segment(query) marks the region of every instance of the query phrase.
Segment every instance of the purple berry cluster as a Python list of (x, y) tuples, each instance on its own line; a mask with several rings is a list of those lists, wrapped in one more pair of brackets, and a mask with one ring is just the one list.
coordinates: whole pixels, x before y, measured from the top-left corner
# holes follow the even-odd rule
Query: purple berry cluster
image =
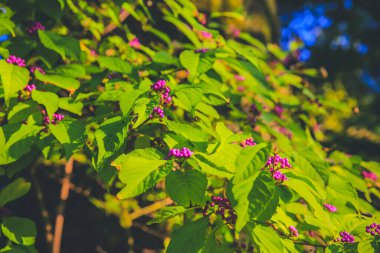
[(236, 213), (232, 207), (230, 201), (226, 198), (221, 197), (217, 196), (212, 196), (211, 198), (211, 202), (207, 201), (202, 211), (203, 216), (207, 216), (208, 212), (215, 212), (215, 214), (220, 215), (225, 222), (229, 224), (234, 225), (236, 222), (237, 217)]
[(256, 144), (256, 142), (254, 142), (253, 138), (249, 138), (245, 140), (240, 143), (240, 146), (244, 148), (248, 146), (255, 146)]
[(290, 164), (288, 159), (287, 158), (283, 158), (280, 156), (276, 154), (276, 155), (269, 157), (266, 164), (267, 166), (272, 168), (273, 170), (277, 168), (291, 168), (292, 166)]
[(33, 22), (28, 28), (27, 32), (30, 34), (32, 34), (39, 30), (45, 30), (45, 27), (39, 22)]
[(278, 170), (280, 169), (289, 168), (293, 167), (290, 164), (288, 159), (287, 158), (283, 158), (276, 154), (276, 155), (269, 157), (266, 163), (266, 166), (269, 167), (269, 170), (272, 175), (273, 179), (274, 179), (279, 182), (282, 182), (288, 180), (288, 178), (283, 173)]
[(35, 84), (30, 84), (26, 85), (23, 89), (24, 91), (28, 91), (31, 92), (31, 91), (36, 89), (36, 88)]
[(290, 236), (298, 237), (299, 233), (296, 227), (292, 226), (289, 226)]
[(280, 181), (282, 182), (288, 180), (288, 179), (285, 174), (284, 174), (278, 170), (277, 170), (273, 172), (272, 175), (273, 179), (277, 180), (275, 181)]
[(152, 112), (149, 117), (152, 118), (157, 115), (159, 118), (163, 118), (165, 116), (164, 113), (163, 109), (158, 106), (156, 108), (155, 106)]
[(17, 57), (13, 55), (9, 55), (9, 56), (6, 61), (8, 63), (20, 66), (20, 67), (24, 67), (26, 66), (25, 61), (24, 59)]
[(164, 80), (158, 80), (158, 81), (151, 85), (151, 88), (160, 95), (160, 105), (154, 108), (152, 113), (150, 116), (150, 118), (152, 118), (156, 115), (162, 118), (165, 116), (162, 108), (160, 107), (165, 107), (172, 102), (172, 98), (170, 95), (171, 89), (166, 85), (166, 81)]
[(346, 231), (343, 231), (339, 233), (340, 237), (341, 238), (337, 238), (333, 240), (336, 242), (349, 243), (354, 243), (355, 241), (355, 240), (354, 236), (353, 236)]
[(42, 110), (43, 115), (45, 115), (43, 118), (43, 123), (44, 125), (53, 124), (55, 125), (56, 124), (60, 121), (62, 121), (64, 119), (64, 115), (59, 113), (57, 113), (53, 114), (53, 118), (51, 121), (50, 119), (46, 114), (46, 111), (44, 110)]
[(334, 206), (330, 204), (324, 204), (324, 207), (330, 212), (336, 212), (337, 211), (337, 207)]
[(171, 89), (166, 85), (166, 81), (164, 80), (158, 80), (156, 83), (152, 84), (151, 88), (155, 91), (161, 94), (161, 102), (164, 106), (168, 104), (172, 101), (172, 97), (170, 95)]
[(199, 48), (201, 49), (197, 49), (193, 52), (198, 53), (207, 53), (208, 51), (208, 49), (206, 48)]
[(30, 72), (34, 74), (37, 69), (41, 74), (45, 74), (45, 71), (40, 67), (36, 66), (32, 66), (29, 68)]
[(374, 222), (375, 223), (370, 224), (372, 225), (366, 226), (366, 233), (368, 233), (372, 235), (373, 236), (380, 235), (380, 224), (378, 224)]
[(133, 38), (130, 42), (129, 40), (129, 44), (128, 42), (129, 46), (134, 47), (132, 48), (139, 49), (141, 46), (141, 44), (138, 38), (137, 37)]
[(183, 149), (178, 149), (174, 148), (169, 151), (168, 157), (183, 158), (190, 158), (192, 156), (193, 152), (189, 149), (185, 147), (181, 148)]
[(280, 119), (281, 118), (282, 118), (283, 111), (284, 111), (283, 107), (279, 106), (281, 105), (276, 105), (274, 109), (274, 111)]
[(365, 178), (375, 182), (376, 180), (377, 182), (378, 177), (375, 173), (368, 171), (362, 171), (362, 176)]

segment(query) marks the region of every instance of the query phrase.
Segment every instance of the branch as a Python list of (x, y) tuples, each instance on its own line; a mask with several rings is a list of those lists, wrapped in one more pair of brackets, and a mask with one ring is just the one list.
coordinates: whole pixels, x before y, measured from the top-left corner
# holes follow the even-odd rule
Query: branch
[[(124, 22), (127, 17), (129, 16), (129, 11), (128, 13), (125, 9), (121, 9), (120, 14), (119, 12), (119, 17), (120, 23)], [(104, 30), (103, 35), (105, 35), (111, 32), (118, 27), (116, 26), (118, 25), (116, 25), (112, 23), (108, 25)]]
[(293, 243), (302, 245), (309, 246), (320, 247), (325, 248), (328, 246), (326, 245), (318, 244), (306, 242), (298, 241), (293, 241), (292, 239)]
[(153, 203), (153, 204), (146, 207), (140, 209), (130, 214), (130, 218), (132, 221), (144, 215), (146, 215), (156, 211), (160, 209), (173, 203), (173, 202), (169, 197), (158, 202)]
[(48, 211), (45, 205), (43, 194), (43, 192), (37, 179), (36, 174), (36, 168), (32, 168), (31, 172), (31, 176), (33, 181), (34, 188), (36, 193), (36, 197), (38, 202), (41, 213), (42, 221), (45, 228), (46, 242), (48, 251), (51, 252), (53, 240), (52, 226), (50, 216)]
[(150, 234), (154, 236), (163, 240), (165, 240), (167, 237), (168, 236), (160, 232), (154, 230), (145, 225), (138, 222), (134, 222), (133, 225), (135, 227), (146, 233)]
[(69, 194), (71, 177), (73, 169), (73, 157), (71, 157), (67, 162), (65, 166), (65, 175), (62, 181), (62, 184), (60, 198), (60, 202), (57, 209), (57, 213), (55, 225), (54, 238), (53, 242), (52, 251), (54, 253), (60, 253), (62, 236), (64, 221), (64, 213), (66, 205), (66, 202), (68, 198)]

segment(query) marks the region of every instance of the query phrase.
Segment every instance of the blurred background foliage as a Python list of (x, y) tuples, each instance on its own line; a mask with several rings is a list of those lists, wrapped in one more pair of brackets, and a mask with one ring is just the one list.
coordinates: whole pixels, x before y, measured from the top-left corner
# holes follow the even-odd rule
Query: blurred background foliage
[(226, 33), (234, 34), (240, 31), (248, 32), (264, 42), (279, 44), (283, 50), (287, 50), (299, 67), (318, 67), (323, 66), (327, 72), (327, 80), (313, 82), (325, 89), (330, 100), (350, 100), (348, 109), (344, 116), (347, 120), (341, 121), (341, 117), (334, 115), (327, 117), (323, 125), (324, 129), (332, 132), (325, 141), (328, 146), (334, 146), (339, 142), (346, 152), (359, 154), (368, 159), (380, 160), (380, 99), (380, 18), (378, 14), (380, 10), (380, 1), (368, 1), (339, 0), (335, 1), (323, 1), (247, 0), (211, 0), (209, 1), (196, 1), (199, 8), (207, 14), (211, 11), (233, 12), (223, 18)]
[[(197, 15), (201, 22), (207, 22), (208, 27), (224, 31), (226, 36), (235, 37), (244, 32), (248, 33), (266, 43), (272, 43), (268, 47), (275, 55), (277, 51), (284, 59), (285, 67), (302, 73), (323, 66), (311, 81), (308, 88), (316, 94), (325, 94), (324, 105), (329, 106), (321, 119), (309, 119), (309, 124), (313, 124), (315, 137), (333, 150), (337, 146), (345, 152), (359, 154), (366, 160), (380, 161), (380, 32), (380, 2), (376, 0), (362, 1), (338, 0), (334, 1), (238, 0), (194, 0), (203, 15)], [(114, 252), (128, 248), (128, 244), (143, 245), (149, 242), (153, 248), (161, 248), (167, 237), (157, 232), (155, 225), (150, 228), (144, 225), (147, 220), (140, 211), (134, 212), (137, 217), (130, 217), (132, 210), (140, 210), (138, 200), (118, 201), (106, 193), (104, 200), (100, 200), (106, 190), (95, 178), (93, 181), (81, 182), (78, 189), (73, 181), (72, 190), (78, 193), (70, 197), (67, 204), (73, 207), (67, 210), (66, 219), (70, 221), (63, 239), (67, 253), (71, 248), (84, 252), (95, 245), (96, 252), (104, 252), (100, 244)], [(81, 26), (95, 38), (103, 42), (98, 54), (133, 58), (136, 63), (146, 61), (150, 53), (148, 48), (141, 47), (145, 54), (137, 54), (118, 37), (117, 30), (113, 31), (114, 36), (109, 36), (103, 41), (103, 34), (110, 28), (103, 25), (112, 22), (123, 27), (133, 39), (133, 34), (139, 34), (143, 31), (149, 31), (159, 37), (165, 42), (167, 38), (158, 31), (165, 28), (167, 35), (176, 33), (175, 29), (158, 24), (153, 27), (150, 23), (130, 18), (122, 24), (119, 23), (118, 12), (124, 1), (75, 1), (67, 0), (66, 8), (70, 8), (73, 14), (64, 16), (62, 20), (79, 19)], [(15, 12), (13, 19), (16, 22), (32, 9), (36, 10), (34, 19), (43, 20), (49, 31), (63, 12), (59, 12), (59, 1), (37, 0), (38, 6), (32, 1), (23, 1), (27, 4), (21, 6), (15, 1), (5, 1)], [(52, 192), (47, 197), (47, 206), (54, 206), (56, 200), (54, 196), (59, 194), (59, 187), (56, 183), (62, 175), (55, 175), (46, 171), (40, 171), (38, 177), (49, 183), (42, 185), (43, 191)], [(36, 220), (39, 218), (38, 210), (25, 208), (37, 201), (30, 198), (27, 203), (15, 208), (23, 214)], [(73, 26), (60, 26), (53, 31), (66, 36), (73, 31), (81, 31), (77, 22), (64, 22)], [(144, 2), (153, 15), (160, 15), (158, 9), (161, 1), (141, 0), (134, 2)], [(90, 40), (81, 40), (81, 50), (90, 52), (88, 60), (91, 60), (91, 49), (95, 42)], [(153, 203), (164, 197), (156, 194), (148, 194), (144, 203)], [(77, 181), (87, 178), (91, 173), (85, 170), (78, 170)], [(283, 66), (273, 67), (273, 75), (281, 75)], [(171, 53), (176, 49), (176, 44), (168, 41), (166, 45)], [(144, 235), (134, 237), (137, 241), (131, 242), (120, 238), (131, 238), (130, 233)], [(90, 193), (87, 189), (91, 189), (91, 196), (100, 196), (90, 198), (92, 204), (83, 204)], [(31, 45), (24, 45), (25, 52), (19, 52), (19, 56), (27, 55)], [(74, 245), (65, 242), (72, 242), (82, 237), (81, 245)], [(152, 41), (149, 37), (138, 36), (141, 42)], [(44, 249), (44, 241), (40, 239), (36, 248)], [(17, 37), (12, 41), (19, 48), (24, 41), (17, 41)], [(278, 52), (276, 45), (280, 46), (287, 53)], [(311, 102), (319, 106), (318, 97)], [(94, 206), (106, 211), (107, 217)], [(86, 217), (78, 216), (77, 213), (86, 213)], [(54, 58), (43, 61), (47, 65)], [(305, 106), (312, 110), (310, 103), (305, 103)], [(174, 226), (175, 220), (167, 225)], [(153, 43), (152, 48), (160, 46)], [(131, 228), (132, 219), (136, 220)], [(335, 106), (339, 110), (330, 110)], [(128, 6), (133, 9), (133, 2)], [(43, 48), (39, 54), (44, 55)], [(87, 229), (76, 229), (81, 226)], [(8, 47), (12, 52), (12, 44)], [(75, 159), (80, 162), (80, 156)], [(284, 88), (285, 96), (288, 91)], [(153, 207), (159, 209), (160, 205)], [(57, 168), (62, 164), (56, 164)]]

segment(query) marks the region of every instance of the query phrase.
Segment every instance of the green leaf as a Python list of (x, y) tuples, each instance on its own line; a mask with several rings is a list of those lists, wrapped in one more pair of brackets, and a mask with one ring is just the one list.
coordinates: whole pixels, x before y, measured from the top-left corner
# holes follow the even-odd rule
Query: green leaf
[(126, 184), (126, 187), (122, 191), (118, 193), (117, 197), (121, 199), (133, 197), (146, 191), (153, 186), (150, 184), (143, 184), (149, 180), (152, 172), (158, 170), (162, 170), (158, 168), (164, 164), (168, 161), (160, 159), (162, 155), (155, 149), (151, 148), (147, 148), (145, 149), (137, 149), (127, 154), (124, 154), (120, 156), (111, 164), (120, 170), (118, 175), (120, 181)]
[(178, 59), (175, 57), (174, 57), (165, 51), (160, 51), (154, 54), (152, 61), (157, 63), (171, 65), (178, 65)]
[(256, 217), (258, 217), (264, 220), (269, 217), (274, 213), (278, 203), (278, 196), (275, 192), (274, 183), (272, 179), (265, 173), (260, 170), (264, 167), (270, 152), (270, 146), (267, 146), (264, 142), (255, 146), (244, 148), (236, 160), (236, 173), (232, 180), (230, 181), (227, 193), (232, 205), (237, 213), (238, 218), (236, 224), (236, 229), (239, 233), (249, 221)]
[(74, 78), (84, 78), (86, 75), (86, 70), (84, 66), (77, 64), (66, 64), (68, 65), (63, 65), (59, 66), (56, 68), (54, 70), (57, 75), (61, 75)]
[(35, 243), (36, 231), (36, 227), (33, 221), (30, 220), (25, 218), (13, 217), (2, 218), (3, 222), (1, 228), (4, 235), (10, 240), (18, 244), (25, 245), (32, 245)]
[(59, 107), (64, 110), (68, 111), (77, 115), (80, 116), (82, 115), (82, 111), (83, 107), (84, 106), (82, 102), (76, 102), (71, 98), (66, 97), (62, 97), (59, 101)]
[(180, 171), (182, 170), (177, 170), (169, 174), (166, 178), (166, 190), (168, 194), (174, 201), (180, 205), (184, 206), (188, 206), (198, 204), (202, 204), (207, 186), (207, 177), (199, 171), (192, 169), (193, 170)]
[(94, 167), (99, 171), (103, 167), (105, 162), (115, 153), (123, 146), (125, 138), (127, 137), (127, 133), (129, 124), (125, 124), (120, 117), (114, 117), (103, 122), (99, 128), (95, 132), (95, 137), (98, 149), (95, 166)]
[(130, 74), (132, 71), (132, 66), (127, 62), (117, 57), (111, 57), (101, 56), (97, 59), (101, 68), (105, 68), (110, 70), (113, 71), (121, 73)]
[(257, 252), (264, 253), (270, 253), (274, 252), (279, 253), (286, 251), (283, 245), (279, 236), (272, 228), (257, 224), (253, 228), (249, 225), (247, 231), (252, 237), (255, 248), (257, 248)]
[(41, 42), (45, 47), (52, 50), (56, 52), (66, 61), (67, 57), (71, 58), (75, 60), (80, 60), (80, 51), (81, 53), (79, 42), (78, 40), (72, 37), (67, 35), (63, 36), (56, 33), (50, 31), (38, 30), (38, 34)]
[(204, 245), (201, 252), (204, 253), (233, 253), (234, 251), (227, 242), (223, 242), (218, 243), (216, 233), (221, 227), (219, 226), (217, 226), (210, 232), (206, 238)]
[(36, 139), (36, 135), (41, 129), (41, 127), (33, 125), (17, 124), (7, 125), (7, 127), (12, 128), (12, 132), (6, 142), (3, 131), (5, 127), (0, 130), (0, 150), (3, 152), (0, 152), (0, 165), (8, 164), (14, 162), (30, 151), (35, 139)]
[(161, 223), (166, 221), (181, 214), (183, 214), (191, 209), (187, 209), (181, 206), (168, 206), (170, 207), (165, 207), (160, 209), (158, 213), (156, 214), (154, 218), (147, 223), (149, 225), (156, 223)]
[(79, 88), (80, 84), (79, 81), (73, 78), (65, 76), (57, 75), (55, 75), (43, 74), (38, 71), (35, 71), (35, 75), (37, 79), (43, 82), (55, 85), (56, 86), (67, 90), (72, 92), (73, 91)]
[(195, 142), (206, 142), (208, 139), (208, 135), (204, 132), (203, 131), (188, 124), (184, 124), (173, 121), (168, 121), (167, 124), (168, 129), (182, 136), (190, 141)]
[(23, 196), (30, 191), (31, 183), (27, 182), (22, 178), (19, 178), (14, 181), (3, 188), (0, 192), (0, 207), (6, 205), (7, 203), (19, 198)]
[(173, 231), (171, 240), (168, 247), (167, 253), (179, 253), (177, 252), (186, 253), (197, 253), (203, 247), (205, 240), (207, 228), (209, 221), (208, 217), (204, 217), (198, 220), (188, 223), (179, 229)]
[(37, 90), (33, 90), (32, 93), (32, 99), (38, 103), (44, 105), (45, 108), (50, 119), (53, 119), (53, 114), (58, 110), (60, 101), (58, 96), (55, 93), (42, 91)]
[(215, 57), (214, 54), (206, 53), (208, 54), (203, 54), (195, 53), (194, 51), (190, 50), (186, 50), (181, 53), (179, 58), (182, 65), (185, 68), (189, 71), (190, 76), (189, 77), (192, 81), (195, 77), (200, 75), (206, 72), (210, 69), (211, 69), (215, 61)]
[(27, 85), (29, 80), (29, 71), (25, 68), (17, 66), (12, 64), (8, 64), (5, 60), (0, 60), (0, 72), (1, 82), (3, 87), (5, 100), (5, 101), (8, 107), (9, 105), (9, 100), (12, 95), (16, 93)]
[(52, 124), (49, 125), (49, 128), (58, 141), (63, 145), (65, 152), (66, 158), (68, 161), (72, 154), (76, 153), (81, 149), (85, 142), (86, 138), (84, 125), (78, 121), (60, 121), (56, 125)]

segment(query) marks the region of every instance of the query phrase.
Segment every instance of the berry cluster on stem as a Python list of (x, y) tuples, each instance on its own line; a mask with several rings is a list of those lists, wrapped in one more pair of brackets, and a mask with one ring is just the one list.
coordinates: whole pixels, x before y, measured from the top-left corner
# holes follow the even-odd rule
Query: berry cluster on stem
[(337, 207), (334, 206), (330, 204), (325, 203), (327, 204), (324, 204), (324, 207), (330, 212), (336, 212), (337, 211)]
[(279, 169), (290, 168), (292, 167), (290, 164), (288, 159), (287, 158), (283, 158), (277, 154), (273, 156), (271, 156), (269, 157), (266, 163), (266, 165), (269, 169), (269, 170), (272, 175), (273, 179), (274, 179), (279, 182), (282, 182), (288, 180), (288, 179)]
[(162, 118), (165, 116), (162, 107), (165, 107), (172, 102), (172, 98), (170, 95), (171, 89), (166, 85), (166, 81), (164, 80), (158, 80), (158, 81), (151, 85), (151, 89), (156, 92), (160, 95), (160, 105), (154, 108), (152, 113), (149, 118), (153, 118), (155, 116)]
[(240, 143), (240, 146), (244, 148), (248, 146), (255, 146), (256, 144), (256, 142), (254, 142), (253, 138), (249, 138), (245, 140)]
[(370, 224), (372, 225), (366, 226), (366, 233), (368, 233), (372, 235), (373, 236), (377, 236), (375, 235), (379, 236), (380, 234), (380, 224), (378, 224), (374, 222), (375, 223)]
[(343, 231), (339, 233), (340, 237), (341, 238), (337, 238), (333, 240), (336, 242), (349, 243), (354, 243), (355, 241), (355, 240), (354, 236), (353, 236), (346, 231)]
[(29, 68), (30, 72), (34, 74), (37, 69), (41, 74), (45, 74), (45, 71), (40, 67), (36, 66), (32, 66)]
[(299, 233), (296, 227), (292, 226), (289, 226), (290, 236), (294, 237), (298, 237)]
[(27, 32), (30, 34), (32, 34), (39, 30), (45, 30), (45, 27), (39, 22), (33, 22), (28, 28)]
[(43, 120), (43, 124), (45, 125), (52, 124), (56, 125), (58, 122), (63, 120), (64, 119), (64, 115), (59, 113), (57, 113), (53, 114), (53, 119), (49, 120), (51, 119), (46, 115), (46, 111), (44, 110), (42, 110), (43, 116), (44, 114)]
[(377, 182), (378, 177), (375, 173), (368, 171), (362, 171), (362, 175), (364, 179), (365, 178), (375, 182), (376, 180)]
[(141, 44), (138, 38), (137, 37), (133, 38), (130, 42), (129, 40), (129, 44), (128, 42), (129, 46), (134, 47), (132, 48), (139, 49), (141, 46)]
[(209, 212), (214, 213), (221, 216), (224, 221), (229, 224), (234, 225), (236, 222), (237, 216), (235, 211), (232, 207), (230, 202), (227, 198), (216, 196), (212, 196), (211, 198), (211, 202), (207, 201), (202, 211), (203, 216), (207, 216)]
[(178, 158), (190, 158), (192, 156), (193, 152), (189, 149), (185, 147), (181, 148), (183, 149), (178, 149), (174, 148), (169, 151), (168, 157), (171, 158), (171, 157)]
[(25, 67), (26, 66), (25, 61), (24, 59), (17, 57), (13, 55), (9, 55), (9, 56), (6, 61), (8, 63), (16, 65), (21, 67)]
[(35, 84), (30, 84), (26, 85), (23, 89), (25, 91), (31, 92), (31, 91), (36, 89), (36, 88)]

